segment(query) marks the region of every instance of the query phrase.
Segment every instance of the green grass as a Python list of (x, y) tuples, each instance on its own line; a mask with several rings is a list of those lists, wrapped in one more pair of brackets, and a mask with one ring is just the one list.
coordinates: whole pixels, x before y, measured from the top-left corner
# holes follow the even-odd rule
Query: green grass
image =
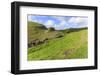
[[(35, 46), (28, 48), (28, 59), (29, 61), (36, 60), (49, 60), (64, 59), (78, 59), (87, 58), (88, 56), (88, 49), (87, 34), (87, 29), (81, 30), (76, 32), (66, 33), (64, 31), (64, 33), (61, 31), (55, 31), (51, 32), (46, 29), (46, 30), (34, 28), (32, 27), (35, 26), (33, 27), (38, 26), (40, 25), (36, 23), (29, 23), (28, 30), (28, 38), (29, 36), (28, 42), (30, 42), (34, 39), (38, 39), (37, 38), (41, 40), (41, 39), (45, 38), (49, 37), (47, 38), (51, 38), (53, 39), (49, 39), (47, 43), (44, 43), (40, 45)], [(64, 35), (63, 37), (59, 38), (54, 38), (57, 33), (60, 33)], [(35, 33), (36, 31), (36, 35)]]

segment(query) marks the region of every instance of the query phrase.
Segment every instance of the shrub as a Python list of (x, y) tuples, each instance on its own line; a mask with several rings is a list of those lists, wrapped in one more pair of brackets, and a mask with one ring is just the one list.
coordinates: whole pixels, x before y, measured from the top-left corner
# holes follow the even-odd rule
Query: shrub
[(56, 30), (52, 27), (48, 28), (48, 31), (54, 31)]

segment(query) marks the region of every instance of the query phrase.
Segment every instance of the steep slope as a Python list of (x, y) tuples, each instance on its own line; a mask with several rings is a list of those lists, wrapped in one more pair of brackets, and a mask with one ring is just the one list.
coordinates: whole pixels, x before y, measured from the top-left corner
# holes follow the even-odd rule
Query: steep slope
[(52, 28), (47, 29), (44, 25), (38, 23), (32, 22), (28, 22), (28, 43), (30, 43), (35, 40), (42, 41), (46, 39), (50, 39), (61, 36), (62, 35), (64, 34), (60, 31), (57, 31), (53, 29), (52, 31)]

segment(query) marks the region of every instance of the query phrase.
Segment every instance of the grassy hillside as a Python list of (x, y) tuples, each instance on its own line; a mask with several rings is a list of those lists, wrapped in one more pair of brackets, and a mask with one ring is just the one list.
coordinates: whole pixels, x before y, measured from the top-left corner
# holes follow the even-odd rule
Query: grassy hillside
[(65, 35), (64, 34), (64, 31), (59, 31), (55, 30), (52, 28), (47, 29), (45, 26), (38, 23), (32, 22), (28, 22), (28, 43), (31, 44), (32, 42), (36, 42), (34, 43), (41, 41), (43, 41), (47, 39), (48, 40), (61, 36)]
[(42, 25), (37, 23), (29, 22), (28, 23), (28, 43), (29, 43), (35, 40), (41, 41), (45, 39), (48, 39), (44, 42), (43, 42), (40, 44), (35, 45), (28, 48), (28, 59), (29, 61), (34, 60), (48, 60), (63, 59), (72, 59), (87, 58), (88, 56), (88, 48), (87, 44), (88, 46), (87, 39), (87, 29), (82, 29), (77, 31), (71, 32), (70, 32), (67, 30), (58, 31), (56, 30), (51, 30), (46, 28)]

